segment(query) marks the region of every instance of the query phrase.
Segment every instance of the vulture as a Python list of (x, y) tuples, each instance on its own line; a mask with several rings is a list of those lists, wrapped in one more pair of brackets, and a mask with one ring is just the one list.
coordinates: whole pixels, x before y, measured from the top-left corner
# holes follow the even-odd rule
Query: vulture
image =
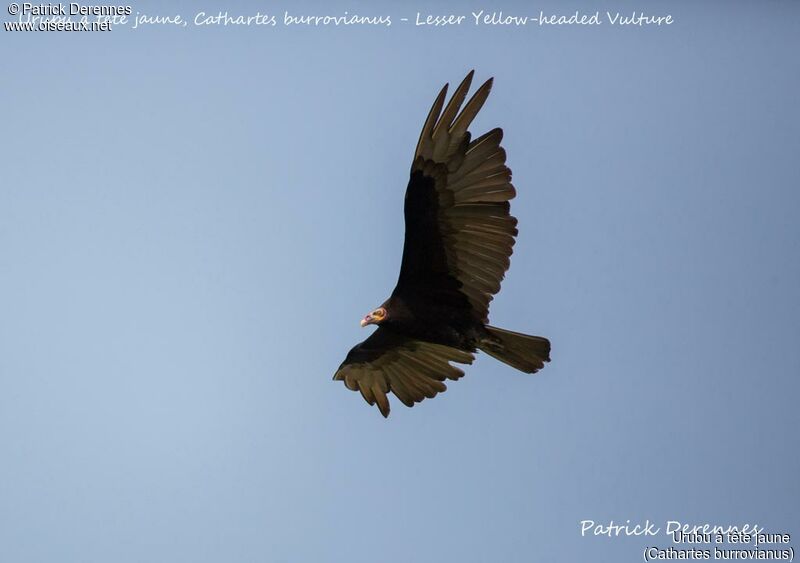
[(550, 340), (506, 330), (488, 325), (488, 308), (509, 266), (518, 223), (510, 213), (509, 200), (516, 196), (502, 143), (503, 131), (498, 127), (474, 139), (468, 129), (490, 93), (493, 79), (487, 80), (464, 105), (474, 75), (470, 71), (445, 106), (448, 84), (441, 89), (424, 123), (413, 158), (404, 203), (405, 235), (399, 278), (390, 297), (361, 320), (361, 326), (377, 325), (377, 329), (365, 340), (351, 349), (333, 377), (351, 390), (359, 391), (368, 404), (377, 406), (384, 418), (390, 413), (389, 392), (408, 407), (446, 390), (445, 380), (457, 380), (465, 373), (450, 363), (471, 364), (477, 349), (525, 373), (535, 373), (550, 361)]

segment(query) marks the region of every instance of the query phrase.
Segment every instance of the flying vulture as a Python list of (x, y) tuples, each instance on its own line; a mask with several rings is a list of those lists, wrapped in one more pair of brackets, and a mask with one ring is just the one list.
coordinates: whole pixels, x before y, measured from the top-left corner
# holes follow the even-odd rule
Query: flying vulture
[(449, 362), (471, 364), (478, 349), (523, 372), (534, 373), (550, 360), (550, 343), (546, 338), (513, 332), (488, 325), (488, 307), (510, 263), (518, 222), (509, 212), (509, 202), (515, 195), (504, 149), (500, 145), (503, 133), (498, 127), (473, 140), (468, 128), (490, 94), (492, 79), (487, 80), (461, 109), (474, 76), (472, 70), (458, 87), (443, 110), (448, 84), (441, 89), (425, 121), (414, 155), (404, 202), (405, 236), (399, 279), (389, 299), (362, 319), (361, 326), (375, 324), (378, 328), (364, 341), (352, 348), (335, 374), (350, 390), (358, 390), (370, 405), (377, 405), (384, 418), (390, 414), (389, 391), (408, 407), (446, 390), (445, 379), (458, 380), (465, 373)]

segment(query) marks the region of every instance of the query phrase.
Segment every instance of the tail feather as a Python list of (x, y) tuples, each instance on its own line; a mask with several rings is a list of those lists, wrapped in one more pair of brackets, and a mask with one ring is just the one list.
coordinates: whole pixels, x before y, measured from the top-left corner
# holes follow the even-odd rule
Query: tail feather
[(487, 325), (486, 330), (489, 336), (478, 343), (478, 348), (493, 357), (525, 373), (534, 373), (544, 367), (544, 363), (550, 361), (550, 343), (547, 338), (514, 332)]

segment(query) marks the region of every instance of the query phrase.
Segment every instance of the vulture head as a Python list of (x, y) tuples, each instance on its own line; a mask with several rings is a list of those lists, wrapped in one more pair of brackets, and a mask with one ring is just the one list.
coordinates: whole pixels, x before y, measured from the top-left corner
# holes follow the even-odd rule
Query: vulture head
[(360, 322), (361, 327), (365, 327), (370, 324), (376, 324), (378, 325), (385, 320), (387, 316), (387, 310), (382, 306), (367, 314)]

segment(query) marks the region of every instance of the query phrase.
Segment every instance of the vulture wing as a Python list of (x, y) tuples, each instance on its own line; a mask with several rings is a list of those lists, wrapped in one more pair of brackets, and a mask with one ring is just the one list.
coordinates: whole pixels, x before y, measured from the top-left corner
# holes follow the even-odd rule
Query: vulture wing
[(372, 335), (352, 349), (335, 374), (333, 380), (342, 380), (350, 390), (358, 390), (370, 405), (376, 404), (384, 417), (388, 417), (390, 409), (387, 393), (391, 391), (408, 407), (446, 390), (445, 379), (455, 380), (463, 376), (463, 371), (449, 364), (450, 361), (471, 364), (474, 358), (472, 354), (452, 347), (415, 340), (399, 334), (387, 327), (380, 326)]
[(510, 263), (517, 221), (509, 212), (509, 200), (515, 196), (505, 152), (501, 147), (502, 131), (498, 127), (472, 141), (468, 128), (488, 97), (492, 83), (491, 78), (480, 87), (461, 110), (474, 75), (470, 71), (443, 110), (448, 85), (441, 90), (426, 119), (417, 145), (405, 198), (405, 239), (400, 275), (393, 295), (406, 296), (427, 295), (442, 299), (454, 296), (467, 305), (478, 322), (487, 323), (489, 303), (500, 288), (500, 283)]

